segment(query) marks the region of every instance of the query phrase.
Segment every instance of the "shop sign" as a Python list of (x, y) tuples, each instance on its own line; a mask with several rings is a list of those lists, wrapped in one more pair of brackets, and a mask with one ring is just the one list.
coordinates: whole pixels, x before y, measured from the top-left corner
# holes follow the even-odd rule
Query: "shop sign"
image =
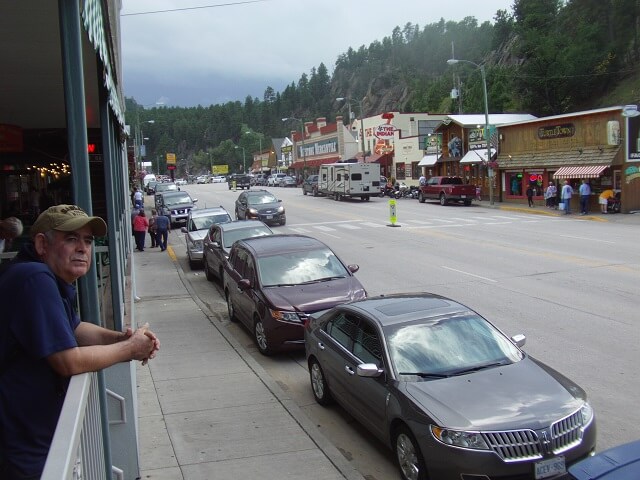
[(301, 143), (298, 144), (298, 158), (310, 157), (329, 154), (336, 153), (338, 152), (337, 142), (337, 138), (331, 138), (331, 139), (310, 144), (305, 143), (304, 145)]
[(383, 124), (377, 126), (374, 134), (378, 139), (386, 140), (393, 139), (395, 130), (394, 126), (389, 124)]
[(174, 153), (166, 153), (166, 163), (171, 165), (175, 165), (176, 163), (176, 154)]
[(634, 117), (627, 117), (627, 126), (628, 136), (627, 145), (628, 157), (627, 161), (631, 162), (635, 162), (640, 161), (640, 116), (636, 116)]
[(538, 138), (541, 140), (545, 140), (563, 138), (571, 137), (575, 135), (576, 128), (574, 124), (568, 123), (569, 124), (564, 124), (552, 126), (545, 126), (538, 128)]

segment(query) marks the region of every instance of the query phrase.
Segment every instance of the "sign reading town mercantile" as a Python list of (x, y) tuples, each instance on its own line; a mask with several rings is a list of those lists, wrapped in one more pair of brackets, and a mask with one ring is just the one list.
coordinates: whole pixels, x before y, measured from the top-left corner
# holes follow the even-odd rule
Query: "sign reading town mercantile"
[(298, 144), (299, 147), (298, 152), (298, 158), (309, 157), (334, 153), (338, 153), (337, 143), (337, 139), (335, 138), (334, 138), (320, 142), (316, 142), (311, 144)]
[(570, 124), (564, 124), (552, 126), (545, 126), (538, 128), (538, 138), (542, 140), (562, 138), (570, 137), (574, 136), (576, 130), (574, 124), (568, 123)]

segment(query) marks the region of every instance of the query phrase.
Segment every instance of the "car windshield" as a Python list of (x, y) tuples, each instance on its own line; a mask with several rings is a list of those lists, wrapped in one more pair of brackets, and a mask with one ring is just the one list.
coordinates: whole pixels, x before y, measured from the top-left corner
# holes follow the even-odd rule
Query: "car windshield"
[(156, 190), (159, 191), (169, 191), (173, 190), (177, 191), (178, 190), (177, 185), (173, 184), (159, 184), (156, 186)]
[(265, 194), (261, 195), (250, 195), (246, 198), (249, 205), (257, 205), (273, 203), (277, 203), (276, 197), (270, 194)]
[(260, 282), (264, 286), (296, 285), (330, 280), (336, 278), (342, 278), (349, 275), (348, 271), (329, 248), (321, 248), (316, 250), (286, 253), (258, 258), (258, 266)]
[(191, 218), (190, 226), (188, 231), (193, 231), (207, 229), (214, 224), (226, 223), (231, 221), (230, 215), (226, 214), (211, 214), (213, 215), (195, 217)]
[(165, 204), (168, 206), (174, 206), (184, 204), (192, 204), (192, 200), (190, 196), (187, 194), (183, 194), (185, 195), (177, 196), (165, 197)]
[(478, 315), (465, 313), (457, 316), (433, 320), (421, 320), (406, 324), (396, 324), (385, 328), (391, 360), (397, 372), (401, 375), (417, 375), (423, 378), (435, 378), (462, 374), (493, 366), (510, 364), (522, 360), (522, 353), (505, 337), (489, 323)]
[(224, 233), (224, 247), (229, 249), (235, 241), (243, 239), (262, 236), (269, 235), (272, 233), (271, 230), (264, 226), (257, 226), (253, 227), (231, 230)]

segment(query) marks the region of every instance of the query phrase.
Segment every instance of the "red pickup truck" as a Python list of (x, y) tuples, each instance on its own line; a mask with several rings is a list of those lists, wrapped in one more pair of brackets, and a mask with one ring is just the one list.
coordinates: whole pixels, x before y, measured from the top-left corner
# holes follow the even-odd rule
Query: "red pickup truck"
[(446, 205), (449, 201), (462, 202), (466, 205), (471, 205), (472, 201), (476, 194), (476, 186), (464, 183), (461, 177), (451, 176), (436, 176), (428, 179), (425, 185), (420, 186), (418, 196), (419, 202), (423, 203), (428, 199), (439, 200), (441, 205)]

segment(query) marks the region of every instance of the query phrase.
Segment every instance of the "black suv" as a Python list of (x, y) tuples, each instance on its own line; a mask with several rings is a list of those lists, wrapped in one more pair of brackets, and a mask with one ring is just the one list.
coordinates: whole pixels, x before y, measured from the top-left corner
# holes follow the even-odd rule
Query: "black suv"
[(228, 177), (228, 187), (230, 191), (233, 187), (235, 181), (235, 187), (242, 189), (249, 189), (251, 185), (249, 176), (244, 174), (233, 174)]
[(189, 213), (195, 206), (197, 199), (192, 199), (190, 195), (186, 192), (165, 192), (160, 195), (158, 211), (158, 215), (163, 215), (169, 218), (172, 227), (179, 223), (183, 223), (186, 225)]
[(286, 221), (285, 209), (281, 200), (277, 199), (273, 194), (265, 190), (249, 190), (240, 194), (235, 203), (235, 216), (237, 220), (257, 219), (267, 224), (276, 224), (285, 225)]

